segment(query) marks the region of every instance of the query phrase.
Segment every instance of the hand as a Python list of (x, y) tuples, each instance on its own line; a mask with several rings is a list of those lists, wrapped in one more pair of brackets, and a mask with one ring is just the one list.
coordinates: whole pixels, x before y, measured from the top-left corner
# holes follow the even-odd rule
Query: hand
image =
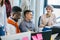
[(45, 25), (41, 24), (40, 27), (45, 27)]
[(48, 26), (52, 26), (52, 23), (50, 22), (48, 22)]

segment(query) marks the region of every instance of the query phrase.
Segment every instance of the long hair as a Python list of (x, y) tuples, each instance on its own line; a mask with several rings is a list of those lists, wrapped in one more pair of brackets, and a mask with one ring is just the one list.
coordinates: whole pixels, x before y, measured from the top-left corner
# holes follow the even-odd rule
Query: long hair
[(3, 5), (3, 0), (1, 2), (1, 8)]

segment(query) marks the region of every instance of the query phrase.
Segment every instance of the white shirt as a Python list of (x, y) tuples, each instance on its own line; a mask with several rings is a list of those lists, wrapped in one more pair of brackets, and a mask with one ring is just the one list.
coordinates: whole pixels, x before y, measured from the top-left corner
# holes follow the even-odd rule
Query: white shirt
[(7, 35), (11, 35), (16, 34), (16, 30), (15, 26), (14, 26), (10, 24), (8, 24), (6, 28), (7, 28)]
[[(11, 35), (16, 34), (16, 27), (14, 25), (7, 23), (6, 32), (7, 30), (7, 35)], [(10, 17), (8, 18), (15, 22), (16, 21), (12, 20)]]
[(7, 23), (6, 17), (7, 19), (6, 14), (6, 8), (4, 4), (2, 7), (0, 5), (0, 24), (6, 26), (6, 21)]

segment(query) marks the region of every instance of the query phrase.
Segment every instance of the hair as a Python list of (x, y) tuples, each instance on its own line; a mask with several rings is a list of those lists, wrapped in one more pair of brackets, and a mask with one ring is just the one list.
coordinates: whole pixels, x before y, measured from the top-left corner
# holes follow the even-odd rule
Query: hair
[(24, 16), (27, 16), (25, 15), (29, 13), (26, 12), (33, 12), (30, 10), (25, 10), (24, 12)]
[(10, 1), (9, 0), (5, 0), (6, 3), (10, 4)]
[(1, 2), (1, 8), (3, 5), (3, 0)]
[(15, 5), (12, 9), (12, 12), (22, 12), (22, 9), (20, 7), (16, 6)]
[(50, 8), (53, 13), (53, 6), (49, 5), (47, 5), (46, 8), (47, 11), (47, 8)]

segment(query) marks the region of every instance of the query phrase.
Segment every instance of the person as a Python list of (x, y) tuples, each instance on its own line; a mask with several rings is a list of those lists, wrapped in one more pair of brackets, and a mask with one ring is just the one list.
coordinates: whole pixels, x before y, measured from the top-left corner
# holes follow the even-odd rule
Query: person
[(18, 22), (18, 18), (19, 20), (21, 15), (22, 9), (20, 7), (16, 6), (15, 5), (12, 9), (11, 15), (7, 20), (8, 24), (7, 29), (7, 35), (20, 33)]
[[(44, 31), (48, 30), (52, 30), (52, 34), (54, 34), (58, 33), (58, 34), (56, 38), (59, 37), (60, 37), (60, 30), (59, 32), (60, 28), (60, 27), (54, 26), (52, 25), (56, 24), (56, 18), (54, 14), (52, 13), (53, 11), (53, 6), (47, 5), (46, 9), (47, 11), (47, 13), (42, 15), (41, 18), (40, 22), (41, 22), (39, 26), (41, 29), (43, 27), (42, 31), (46, 30)], [(44, 27), (47, 27), (45, 26), (52, 27), (49, 29)]]
[(20, 23), (19, 27), (22, 33), (23, 32), (34, 32), (35, 30), (35, 28), (33, 22), (31, 21), (32, 19), (32, 11), (30, 10), (25, 10), (24, 13), (24, 20)]
[(4, 2), (4, 0), (0, 0), (0, 36), (4, 36), (5, 34), (5, 29), (7, 20), (6, 19), (6, 8)]
[(40, 27), (51, 26), (55, 24), (56, 22), (56, 18), (55, 14), (51, 13), (53, 12), (53, 7), (49, 5), (46, 7), (46, 9), (47, 13), (42, 15), (41, 18), (41, 20)]
[(11, 11), (11, 5), (9, 0), (5, 0), (6, 9), (7, 19), (10, 15)]

